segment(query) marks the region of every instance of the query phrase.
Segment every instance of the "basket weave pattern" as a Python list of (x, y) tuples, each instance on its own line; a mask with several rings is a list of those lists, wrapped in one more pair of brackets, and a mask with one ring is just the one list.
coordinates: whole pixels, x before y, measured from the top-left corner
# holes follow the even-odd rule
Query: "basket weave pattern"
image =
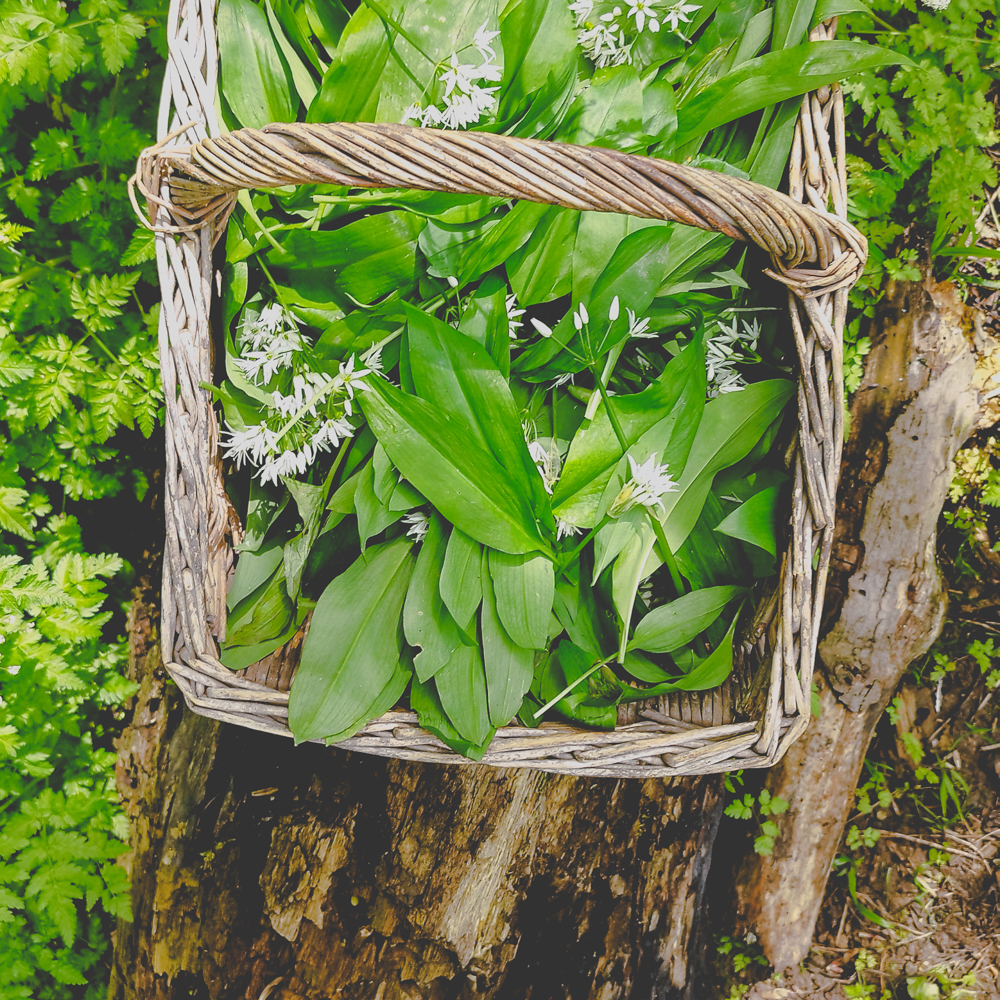
[[(837, 85), (805, 96), (793, 138), (789, 196), (728, 175), (606, 149), (383, 124), (279, 124), (222, 134), (214, 110), (217, 63), (213, 0), (173, 0), (168, 21), (169, 59), (159, 112), (158, 143), (140, 156), (135, 183), (147, 203), (145, 222), (156, 231), (156, 255), (162, 291), (159, 337), (166, 406), (166, 539), (162, 601), (163, 659), (193, 712), (263, 731), (287, 735), (287, 671), (262, 683), (234, 673), (219, 663), (217, 641), (225, 634), (226, 584), (234, 562), (230, 541), (242, 530), (224, 489), (218, 447), (218, 417), (202, 384), (211, 381), (210, 306), (220, 277), (212, 271), (212, 253), (241, 190), (315, 182), (374, 188), (399, 187), (485, 194), (681, 222), (761, 246), (771, 257), (769, 276), (785, 284), (800, 368), (788, 550), (782, 560), (779, 584), (752, 640), (761, 663), (752, 682), (700, 695), (663, 699), (613, 732), (594, 732), (552, 722), (533, 730), (515, 725), (500, 729), (481, 763), (582, 775), (659, 777), (768, 766), (777, 760), (808, 724), (812, 675), (832, 540), (843, 427), (842, 334), (849, 290), (862, 271), (867, 251), (864, 238), (847, 221), (843, 98)], [(464, 759), (419, 727), (415, 713), (393, 710), (337, 746), (368, 753), (424, 761), (462, 763)], [(833, 38), (836, 24), (814, 28), (811, 39)]]

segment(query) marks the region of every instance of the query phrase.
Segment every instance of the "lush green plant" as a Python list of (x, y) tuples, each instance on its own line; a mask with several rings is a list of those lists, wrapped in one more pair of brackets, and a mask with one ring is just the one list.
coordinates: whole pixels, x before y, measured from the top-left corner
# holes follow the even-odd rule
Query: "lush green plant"
[(122, 717), (119, 707), (134, 689), (123, 677), (124, 644), (113, 639), (123, 622), (112, 617), (126, 590), (120, 557), (88, 553), (88, 533), (99, 531), (100, 505), (120, 493), (141, 496), (147, 486), (122, 427), (151, 434), (161, 403), (155, 349), (155, 275), (143, 241), (128, 242), (136, 228), (123, 183), (149, 133), (157, 86), (148, 66), (160, 63), (143, 36), (156, 22), (157, 5), (133, 11), (115, 0), (92, 0), (69, 6), (44, 0), (15, 0), (0, 7), (0, 540), (0, 998), (98, 998), (106, 991), (105, 955), (111, 918), (128, 915), (127, 878), (114, 860), (125, 848), (126, 825), (115, 795), (112, 739)]
[(760, 855), (772, 855), (776, 839), (780, 836), (780, 829), (772, 817), (780, 815), (788, 810), (789, 802), (779, 796), (772, 796), (768, 789), (763, 789), (757, 794), (748, 791), (740, 795), (737, 790), (737, 786), (743, 787), (744, 779), (741, 771), (726, 773), (725, 780), (725, 789), (735, 797), (725, 808), (725, 814), (736, 819), (755, 822), (760, 831), (754, 840), (754, 851)]
[(991, 93), (997, 82), (1000, 41), (996, 28), (996, 6), (989, 0), (951, 0), (943, 10), (931, 10), (914, 0), (875, 0), (869, 5), (875, 16), (852, 14), (846, 18), (846, 29), (853, 37), (871, 37), (907, 59), (902, 65), (863, 72), (844, 82), (848, 97), (849, 187), (854, 220), (869, 238), (871, 251), (865, 277), (852, 291), (852, 301), (869, 313), (887, 277), (917, 279), (916, 250), (899, 250), (899, 238), (912, 221), (932, 233), (932, 249), (940, 272), (948, 275), (974, 237), (974, 224), (984, 204), (983, 188), (996, 185), (996, 168), (983, 149), (998, 142)]
[[(227, 381), (220, 391), (228, 426), (228, 455), (257, 469), (229, 479), (249, 528), (232, 586), (226, 664), (239, 668), (279, 645), (314, 611), (290, 702), (290, 725), (299, 738), (343, 739), (408, 692), (423, 725), (469, 756), (480, 756), (497, 728), (516, 715), (531, 726), (549, 709), (584, 725), (613, 728), (619, 701), (717, 686), (731, 671), (733, 638), (748, 583), (774, 569), (776, 509), (786, 476), (766, 459), (791, 391), (773, 315), (749, 324), (736, 314), (763, 304), (746, 293), (743, 252), (726, 238), (673, 225), (488, 198), (412, 192), (382, 194), (322, 187), (243, 196), (229, 233), (226, 276)], [(223, 111), (231, 125), (261, 125), (271, 119), (407, 121), (606, 146), (693, 162), (775, 185), (785, 168), (799, 93), (885, 58), (884, 52), (858, 43), (802, 44), (814, 9), (806, 3), (665, 6), (628, 14), (611, 3), (528, 0), (518, 3), (362, 4), (346, 24), (321, 3), (259, 7), (250, 0), (223, 0), (219, 13)]]

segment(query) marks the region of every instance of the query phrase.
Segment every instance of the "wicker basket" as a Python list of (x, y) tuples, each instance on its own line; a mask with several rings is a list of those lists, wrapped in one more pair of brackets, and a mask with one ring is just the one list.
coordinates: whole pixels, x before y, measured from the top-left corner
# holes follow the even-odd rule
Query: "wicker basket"
[[(842, 333), (849, 289), (863, 269), (867, 244), (846, 219), (844, 111), (837, 85), (805, 97), (793, 139), (789, 196), (719, 173), (606, 150), (469, 133), (369, 124), (282, 124), (221, 134), (214, 108), (217, 64), (213, 0), (172, 0), (168, 24), (169, 56), (158, 119), (159, 143), (141, 155), (135, 181), (147, 204), (146, 223), (157, 232), (156, 253), (163, 298), (159, 334), (166, 407), (166, 539), (162, 601), (163, 660), (194, 713), (271, 733), (288, 735), (288, 689), (303, 634), (271, 658), (236, 674), (219, 663), (217, 641), (225, 632), (226, 584), (234, 562), (230, 539), (242, 530), (224, 491), (218, 447), (218, 417), (203, 384), (213, 379), (209, 311), (221, 277), (213, 272), (212, 253), (241, 189), (320, 182), (362, 187), (401, 187), (487, 194), (681, 222), (759, 245), (772, 257), (771, 277), (785, 284), (800, 367), (789, 547), (782, 560), (778, 587), (758, 614), (756, 633), (743, 645), (733, 679), (715, 692), (667, 697), (623, 713), (615, 732), (594, 732), (555, 722), (533, 730), (516, 725), (500, 729), (481, 763), (579, 775), (658, 777), (770, 766), (808, 724), (812, 675), (834, 525), (834, 509), (843, 433)], [(383, 756), (451, 763), (468, 762), (419, 726), (414, 712), (392, 710), (337, 746)], [(811, 39), (833, 38), (835, 21), (814, 29)]]

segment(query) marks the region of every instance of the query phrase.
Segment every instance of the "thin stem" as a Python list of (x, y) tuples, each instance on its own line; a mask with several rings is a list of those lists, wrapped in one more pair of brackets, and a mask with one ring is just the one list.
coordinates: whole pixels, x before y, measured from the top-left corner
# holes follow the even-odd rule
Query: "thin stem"
[(600, 528), (605, 523), (606, 518), (600, 521), (584, 538), (572, 551), (561, 560), (558, 569), (559, 574), (565, 573), (568, 570), (569, 566), (579, 555), (583, 549), (594, 537)]
[(613, 429), (622, 450), (623, 455), (628, 453), (628, 444), (617, 417), (612, 409), (609, 395), (605, 386), (601, 380), (596, 365), (591, 369), (594, 375)]
[(584, 681), (592, 675), (600, 668), (606, 664), (610, 658), (605, 658), (597, 663), (587, 671), (567, 686), (552, 699), (541, 708), (533, 714), (533, 718), (537, 719)]
[(404, 29), (401, 24), (390, 15), (377, 0), (362, 0), (384, 23), (389, 25), (421, 55), (429, 62), (436, 66), (437, 62), (425, 52), (411, 34)]

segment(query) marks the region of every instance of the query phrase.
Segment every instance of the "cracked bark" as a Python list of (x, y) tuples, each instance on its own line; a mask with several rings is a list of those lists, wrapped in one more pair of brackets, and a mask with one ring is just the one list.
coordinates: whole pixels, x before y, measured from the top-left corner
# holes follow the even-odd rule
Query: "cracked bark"
[(756, 932), (766, 955), (778, 971), (797, 964), (808, 952), (832, 861), (840, 844), (863, 762), (875, 725), (909, 664), (928, 649), (941, 630), (947, 599), (935, 560), (937, 523), (951, 477), (955, 453), (967, 438), (979, 413), (979, 396), (974, 384), (973, 317), (966, 312), (953, 287), (927, 278), (915, 283), (891, 283), (876, 315), (864, 377), (851, 408), (851, 435), (844, 453), (832, 571), (827, 593), (826, 632), (818, 650), (823, 669), (816, 671), (821, 715), (766, 778), (766, 788), (791, 802), (772, 857), (744, 856), (735, 877), (738, 929)]
[(178, 998), (400, 998), (567, 998), (682, 997), (698, 978), (695, 926), (722, 804), (719, 777), (648, 782), (558, 777), (532, 771), (410, 764), (290, 742), (200, 718), (184, 710), (158, 659), (153, 594), (147, 590), (133, 605), (130, 664), (141, 685), (133, 721), (119, 742), (119, 785), (132, 827), (133, 849), (126, 862), (132, 876), (134, 923), (121, 923), (116, 936), (110, 997), (114, 1000), (174, 1000)]

